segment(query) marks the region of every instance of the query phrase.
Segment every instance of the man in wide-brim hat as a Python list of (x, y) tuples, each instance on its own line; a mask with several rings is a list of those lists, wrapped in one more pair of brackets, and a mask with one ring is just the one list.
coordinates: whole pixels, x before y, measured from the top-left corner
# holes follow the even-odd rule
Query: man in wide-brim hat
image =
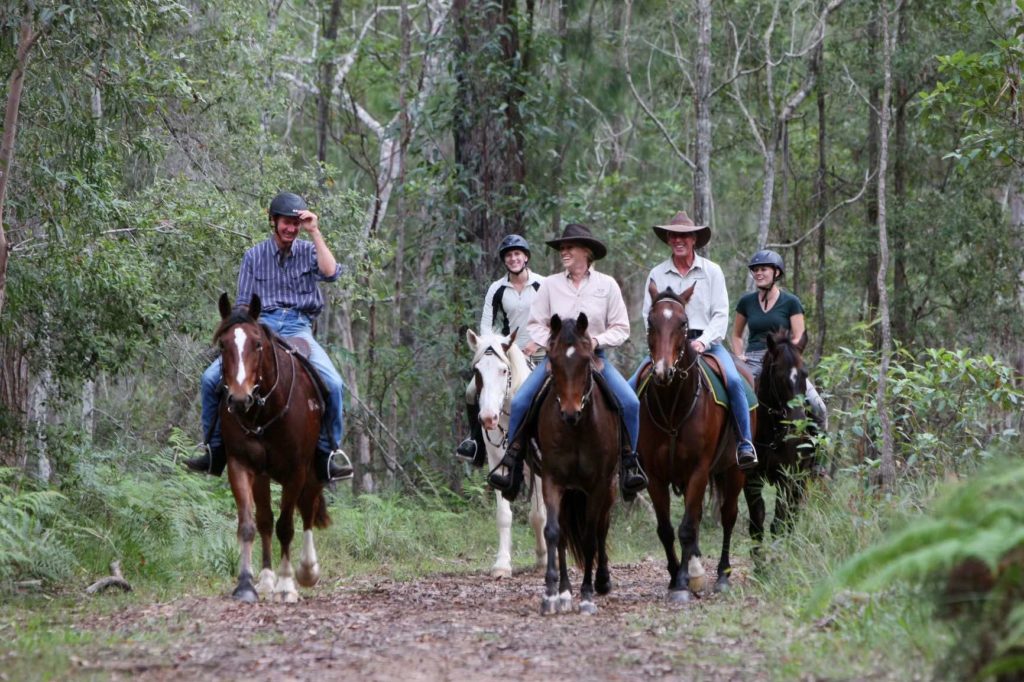
[[(561, 236), (547, 241), (548, 246), (558, 249), (564, 270), (544, 279), (531, 307), (527, 329), (533, 342), (546, 349), (549, 343), (551, 317), (556, 314), (562, 319), (576, 319), (580, 313), (586, 314), (588, 321), (587, 333), (591, 338), (595, 354), (604, 359), (604, 349), (617, 347), (629, 339), (630, 331), (629, 317), (618, 283), (610, 276), (593, 270), (593, 262), (607, 256), (607, 248), (585, 225), (573, 223), (566, 226)], [(489, 476), (490, 484), (511, 501), (517, 495), (522, 479), (522, 464), (525, 456), (526, 434), (530, 431), (522, 422), (547, 376), (547, 360), (545, 356), (512, 398), (509, 428), (510, 439), (505, 457)], [(631, 499), (647, 486), (647, 479), (640, 467), (636, 452), (639, 429), (639, 402), (634, 391), (611, 363), (604, 360), (600, 372), (616, 399), (629, 439), (623, 446), (619, 478), (624, 499)]]
[[(671, 248), (671, 256), (653, 268), (644, 284), (644, 298), (642, 314), (646, 327), (652, 303), (648, 283), (653, 282), (658, 293), (671, 287), (676, 294), (686, 291), (691, 285), (695, 285), (693, 293), (686, 306), (690, 343), (698, 352), (714, 354), (727, 376), (726, 381), (730, 406), (738, 432), (737, 463), (743, 470), (757, 465), (757, 456), (752, 440), (748, 405), (742, 379), (736, 368), (732, 357), (723, 344), (727, 332), (729, 311), (728, 293), (723, 272), (717, 264), (697, 254), (696, 250), (707, 245), (711, 236), (710, 227), (695, 224), (684, 211), (679, 211), (668, 223), (653, 226), (654, 233)], [(629, 381), (635, 387), (639, 371)], [(641, 366), (649, 362), (648, 357)]]

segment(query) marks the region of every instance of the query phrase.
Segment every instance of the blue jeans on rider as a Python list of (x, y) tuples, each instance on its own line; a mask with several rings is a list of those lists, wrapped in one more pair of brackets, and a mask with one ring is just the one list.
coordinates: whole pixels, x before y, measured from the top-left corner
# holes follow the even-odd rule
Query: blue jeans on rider
[[(313, 338), (310, 317), (293, 309), (273, 309), (261, 313), (259, 321), (284, 337), (301, 337), (310, 344), (310, 361), (318, 371), (327, 388), (324, 423), (317, 446), (320, 451), (329, 452), (340, 445), (343, 437), (343, 381), (326, 352)], [(210, 433), (210, 427), (217, 418), (220, 400), (220, 390), (222, 385), (221, 358), (217, 357), (203, 374), (201, 384), (203, 439)], [(219, 421), (209, 440), (210, 447), (215, 448), (222, 444)]]
[[(743, 441), (752, 443), (749, 412), (749, 407), (744, 386), (745, 381), (737, 370), (732, 357), (723, 345), (716, 343), (710, 346), (708, 352), (714, 355), (720, 362), (726, 375), (727, 389), (730, 407), (736, 425), (740, 440), (740, 449), (748, 449)], [(641, 370), (652, 361), (648, 355), (642, 361), (627, 383), (635, 391), (637, 387), (638, 378)]]
[[(607, 361), (602, 350), (598, 349), (595, 354), (604, 361), (601, 374), (618, 403), (632, 448), (635, 452), (639, 431), (639, 401), (635, 393), (611, 362)], [(547, 360), (545, 356), (537, 365), (515, 394), (511, 402), (509, 432), (515, 437), (530, 406), (543, 385), (547, 375)]]

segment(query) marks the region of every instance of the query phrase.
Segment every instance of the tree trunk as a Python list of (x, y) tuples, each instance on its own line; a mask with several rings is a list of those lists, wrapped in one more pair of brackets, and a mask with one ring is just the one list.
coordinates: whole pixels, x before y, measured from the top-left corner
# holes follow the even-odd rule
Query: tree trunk
[[(892, 234), (893, 250), (893, 335), (897, 340), (905, 343), (910, 340), (911, 328), (910, 311), (912, 307), (912, 293), (909, 289), (906, 271), (906, 260), (907, 228), (903, 220), (898, 220), (893, 226)], [(908, 147), (906, 118), (907, 114), (906, 109), (909, 88), (908, 79), (901, 74), (895, 77), (895, 94), (897, 103), (895, 108), (893, 156), (893, 201), (898, 210), (905, 206), (906, 198), (907, 159)], [(907, 38), (906, 21), (906, 3), (901, 3), (898, 13), (898, 33), (896, 41), (897, 49), (906, 44)]]
[(820, 51), (813, 63), (814, 68), (818, 71), (817, 89), (818, 139), (818, 165), (815, 182), (815, 194), (818, 220), (822, 221), (817, 238), (817, 272), (815, 286), (815, 307), (817, 331), (813, 354), (812, 366), (817, 366), (824, 352), (826, 337), (825, 293), (826, 289), (826, 237), (827, 225), (824, 218), (828, 210), (828, 196), (826, 155), (826, 113), (823, 62)]
[[(330, 135), (330, 124), (331, 98), (336, 66), (333, 59), (328, 59), (323, 61), (320, 68), (320, 85), (317, 103), (317, 157), (322, 169), (326, 161), (327, 151), (327, 145)], [(340, 18), (341, 0), (332, 0), (330, 11), (324, 33), (325, 41), (335, 42), (337, 38)]]
[(19, 38), (14, 67), (9, 78), (2, 140), (0, 138), (0, 314), (3, 309), (6, 290), (6, 280), (10, 247), (4, 227), (4, 218), (5, 200), (12, 165), (20, 105), (25, 73), (31, 49), (40, 35), (33, 29), (31, 14), (27, 12), (20, 24)]
[[(869, 67), (869, 76), (871, 83), (869, 98), (867, 147), (869, 168), (879, 168), (879, 122), (880, 96), (874, 71)], [(879, 290), (876, 276), (879, 269), (879, 260), (877, 251), (872, 251), (868, 256), (864, 272), (866, 292), (866, 307), (864, 311), (864, 321), (869, 322), (873, 321), (877, 315), (879, 304)], [(879, 178), (876, 177), (869, 187), (865, 202), (868, 226), (878, 226), (879, 193)], [(879, 20), (876, 15), (869, 21), (868, 32), (869, 51), (873, 54), (878, 54)], [(878, 343), (878, 334), (875, 334), (876, 348)]]
[[(483, 289), (492, 278), (495, 252), (503, 234), (522, 231), (522, 206), (525, 172), (522, 126), (519, 111), (521, 97), (515, 0), (453, 0), (452, 11), (456, 30), (455, 67), (458, 106), (453, 125), (455, 163), (461, 171), (461, 180), (464, 190), (459, 220), (462, 228), (461, 241), (475, 243), (480, 249), (470, 268), (472, 277), (478, 288)], [(494, 36), (499, 36), (500, 51), (493, 50)]]
[(887, 379), (891, 357), (891, 335), (887, 280), (889, 248), (886, 219), (886, 177), (889, 147), (887, 139), (890, 121), (889, 110), (892, 92), (892, 51), (894, 41), (890, 39), (887, 0), (881, 0), (881, 23), (883, 50), (883, 73), (884, 81), (879, 118), (878, 212), (879, 266), (877, 273), (877, 285), (879, 293), (879, 311), (881, 319), (881, 356), (876, 401), (882, 433), (881, 464), (880, 471), (882, 488), (887, 491), (892, 488), (896, 477), (894, 446), (891, 421), (886, 393)]
[(696, 132), (694, 159), (695, 166), (693, 179), (694, 193), (693, 219), (697, 225), (710, 225), (714, 223), (714, 208), (711, 181), (710, 159), (713, 147), (710, 102), (712, 88), (711, 29), (712, 12), (711, 7), (711, 0), (695, 0), (695, 19), (697, 35), (695, 61), (694, 97)]

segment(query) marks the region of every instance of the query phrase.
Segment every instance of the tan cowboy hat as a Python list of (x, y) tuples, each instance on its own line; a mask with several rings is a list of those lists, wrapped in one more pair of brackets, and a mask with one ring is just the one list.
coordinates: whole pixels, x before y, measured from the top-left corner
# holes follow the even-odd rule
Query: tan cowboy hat
[(600, 241), (593, 236), (590, 230), (587, 226), (580, 224), (573, 223), (566, 225), (561, 236), (545, 242), (548, 246), (557, 249), (564, 243), (574, 243), (579, 244), (588, 248), (592, 251), (594, 260), (599, 260), (606, 256), (607, 252), (606, 246)]
[(707, 226), (699, 226), (694, 224), (685, 211), (679, 211), (666, 225), (656, 225), (652, 228), (661, 241), (668, 243), (668, 232), (679, 233), (686, 233), (697, 232), (696, 241), (694, 248), (698, 249), (703, 247), (710, 241), (711, 235), (711, 229)]

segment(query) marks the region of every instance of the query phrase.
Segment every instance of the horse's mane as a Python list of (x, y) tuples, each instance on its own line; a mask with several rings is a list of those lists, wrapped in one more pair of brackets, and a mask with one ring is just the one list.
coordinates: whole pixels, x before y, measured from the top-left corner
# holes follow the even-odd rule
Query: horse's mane
[(517, 344), (510, 343), (507, 352), (504, 348), (504, 344), (508, 344), (509, 337), (491, 333), (479, 336), (472, 363), (474, 366), (486, 352), (491, 351), (510, 368), (511, 376), (511, 383), (513, 390), (518, 388), (530, 373), (529, 367), (524, 354)]
[(218, 338), (222, 335), (229, 329), (234, 326), (240, 324), (258, 324), (246, 311), (241, 308), (234, 308), (228, 317), (223, 318), (213, 334), (213, 342), (216, 343)]

